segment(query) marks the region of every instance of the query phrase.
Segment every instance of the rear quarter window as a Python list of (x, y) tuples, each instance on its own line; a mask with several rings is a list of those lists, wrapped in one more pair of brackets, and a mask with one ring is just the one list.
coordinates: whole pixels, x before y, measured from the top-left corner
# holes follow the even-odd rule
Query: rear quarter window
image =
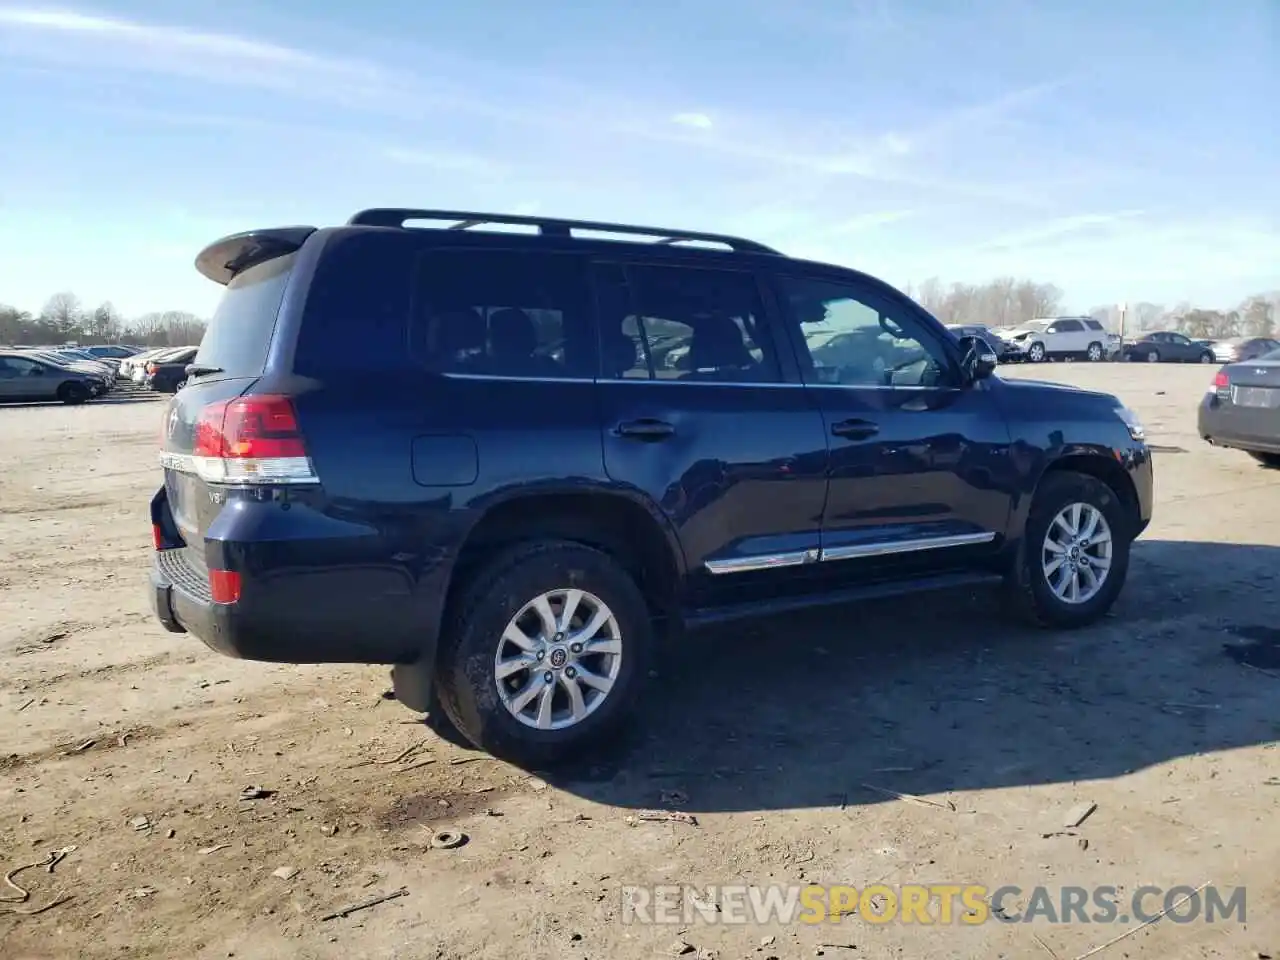
[(199, 365), (221, 368), (225, 377), (256, 377), (263, 373), (277, 317), (296, 255), (290, 254), (255, 266), (234, 277), (228, 285), (203, 337), (194, 360)]
[(301, 373), (353, 369), (386, 369), (411, 367), (408, 352), (408, 321), (417, 246), (412, 237), (400, 232), (361, 231), (333, 235), (325, 245), (308, 291), (294, 359), (295, 371)]

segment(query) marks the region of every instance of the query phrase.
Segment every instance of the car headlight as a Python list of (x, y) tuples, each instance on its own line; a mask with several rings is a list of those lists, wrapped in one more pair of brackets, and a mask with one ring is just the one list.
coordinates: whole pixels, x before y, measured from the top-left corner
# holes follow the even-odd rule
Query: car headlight
[(1132, 439), (1141, 442), (1145, 441), (1145, 429), (1141, 421), (1134, 411), (1124, 406), (1118, 406), (1115, 410), (1116, 414), (1125, 424)]

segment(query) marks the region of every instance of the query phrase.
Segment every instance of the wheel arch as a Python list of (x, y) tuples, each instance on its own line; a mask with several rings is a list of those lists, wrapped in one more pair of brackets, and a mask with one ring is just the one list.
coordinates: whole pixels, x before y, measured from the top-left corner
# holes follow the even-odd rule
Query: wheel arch
[(507, 491), (479, 505), (479, 516), (465, 534), (454, 567), (445, 609), (453, 606), (459, 592), (477, 568), (498, 552), (523, 542), (546, 538), (583, 543), (607, 553), (632, 573), (656, 616), (671, 616), (676, 609), (679, 586), (687, 570), (683, 550), (670, 521), (648, 497), (624, 488), (595, 487), (583, 489), (558, 485), (549, 487)]
[(1047, 463), (1037, 479), (1035, 490), (1025, 506), (1028, 513), (1036, 493), (1050, 475), (1070, 472), (1091, 476), (1103, 483), (1116, 494), (1135, 528), (1140, 522), (1141, 508), (1137, 489), (1130, 475), (1108, 450), (1089, 447), (1069, 450)]

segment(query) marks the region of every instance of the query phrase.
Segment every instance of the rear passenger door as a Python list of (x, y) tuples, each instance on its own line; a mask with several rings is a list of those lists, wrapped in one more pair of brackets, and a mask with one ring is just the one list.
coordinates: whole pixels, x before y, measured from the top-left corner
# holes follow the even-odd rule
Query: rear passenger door
[(767, 319), (757, 278), (749, 271), (663, 264), (601, 263), (595, 265), (601, 365), (598, 387), (605, 469), (611, 481), (656, 503), (678, 532), (696, 589), (747, 591), (778, 568), (798, 567), (817, 559), (826, 486), (827, 447), (821, 418), (799, 382), (793, 359)]

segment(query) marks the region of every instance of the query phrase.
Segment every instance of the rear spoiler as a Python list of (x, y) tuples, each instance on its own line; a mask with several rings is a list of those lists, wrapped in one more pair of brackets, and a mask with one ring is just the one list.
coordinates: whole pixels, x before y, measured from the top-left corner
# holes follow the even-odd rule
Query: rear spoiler
[(317, 228), (310, 226), (293, 226), (254, 230), (231, 235), (215, 241), (200, 252), (195, 261), (196, 268), (205, 277), (221, 285), (226, 285), (239, 273), (251, 267), (296, 251)]

